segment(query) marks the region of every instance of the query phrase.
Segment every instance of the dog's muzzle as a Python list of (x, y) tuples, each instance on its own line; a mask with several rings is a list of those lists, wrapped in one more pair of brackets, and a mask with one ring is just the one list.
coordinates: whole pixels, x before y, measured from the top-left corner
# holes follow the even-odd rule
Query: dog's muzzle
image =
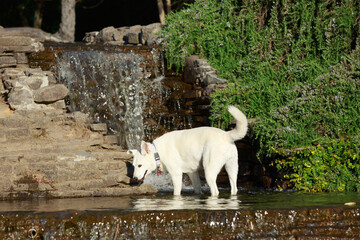
[(141, 179), (135, 178), (137, 177), (132, 178), (132, 181), (130, 182), (138, 183), (139, 185), (143, 183), (146, 176), (148, 170), (146, 170), (143, 177)]

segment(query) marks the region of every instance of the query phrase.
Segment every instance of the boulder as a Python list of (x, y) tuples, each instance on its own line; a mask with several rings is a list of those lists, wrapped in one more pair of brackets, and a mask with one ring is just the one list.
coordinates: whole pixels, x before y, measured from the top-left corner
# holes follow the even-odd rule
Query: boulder
[(44, 87), (43, 87), (35, 91), (34, 92), (34, 101), (37, 103), (51, 103), (63, 99), (68, 95), (69, 91), (63, 84), (54, 84), (56, 85), (52, 85)]
[(120, 40), (121, 37), (119, 32), (112, 26), (108, 27), (107, 27), (101, 30), (97, 36), (97, 39), (100, 41), (98, 42), (103, 42), (116, 41)]
[(158, 44), (158, 42), (160, 38), (160, 36), (158, 35), (162, 27), (161, 23), (155, 23), (145, 26), (141, 29), (140, 38), (141, 44), (146, 44), (147, 46), (151, 46), (155, 44)]
[(10, 92), (8, 99), (8, 102), (11, 108), (14, 109), (28, 109), (28, 106), (34, 104), (33, 97), (31, 91), (25, 88), (22, 88), (18, 90), (16, 89)]

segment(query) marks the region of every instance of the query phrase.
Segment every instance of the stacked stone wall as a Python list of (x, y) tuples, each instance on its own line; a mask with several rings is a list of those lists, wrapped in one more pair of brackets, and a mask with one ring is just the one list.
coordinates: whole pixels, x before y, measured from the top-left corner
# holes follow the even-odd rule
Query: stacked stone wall
[(36, 38), (32, 37), (29, 30), (9, 30), (1, 28), (0, 31), (0, 92), (2, 97), (6, 99), (9, 105), (12, 110), (66, 109), (64, 99), (69, 92), (63, 84), (56, 84), (53, 73), (39, 69), (34, 69), (29, 66), (28, 56), (33, 53), (44, 50), (43, 44), (39, 41), (47, 39), (45, 36)]
[(18, 30), (0, 29), (0, 170), (2, 174), (0, 178), (0, 199), (9, 199), (43, 197), (72, 197), (95, 196), (117, 196), (137, 194), (156, 193), (156, 189), (150, 185), (136, 186), (130, 186), (131, 173), (129, 160), (131, 156), (117, 146), (117, 139), (111, 135), (107, 135), (107, 124), (91, 124), (88, 115), (79, 112), (67, 113), (64, 99), (68, 93), (68, 89), (62, 84), (57, 83), (52, 72), (29, 66), (28, 56), (44, 49), (42, 42), (49, 38), (39, 35), (39, 30)]

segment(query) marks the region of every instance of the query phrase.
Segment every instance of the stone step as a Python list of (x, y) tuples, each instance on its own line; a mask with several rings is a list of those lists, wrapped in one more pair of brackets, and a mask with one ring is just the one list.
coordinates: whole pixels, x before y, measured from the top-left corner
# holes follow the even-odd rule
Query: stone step
[(6, 136), (6, 137), (11, 139), (12, 138), (16, 138), (27, 137), (31, 136), (31, 133), (29, 129), (27, 128), (22, 128), (18, 127), (20, 128), (10, 129), (1, 129), (1, 131), (0, 135), (2, 135)]
[(120, 185), (115, 187), (97, 188), (93, 188), (85, 190), (75, 190), (53, 191), (50, 193), (52, 197), (60, 198), (67, 197), (65, 198), (72, 197), (100, 197), (113, 196), (111, 197), (118, 196), (123, 196), (143, 194), (153, 194), (157, 192), (157, 189), (151, 185), (147, 184), (143, 184), (139, 186), (134, 186), (130, 188), (128, 187), (124, 187)]
[[(12, 114), (11, 117), (6, 117), (0, 118), (0, 131), (8, 129), (20, 128), (39, 129), (43, 129), (50, 128), (56, 125), (77, 125), (79, 128), (79, 123), (83, 124), (83, 127), (88, 129), (94, 132), (98, 132), (104, 135), (107, 134), (108, 129), (107, 128), (107, 124), (103, 123), (92, 124), (88, 124), (87, 114), (81, 114), (75, 113), (66, 115), (52, 116), (47, 116), (42, 114), (40, 111), (37, 117), (33, 116), (27, 116), (20, 114)], [(109, 141), (114, 141), (114, 139), (109, 139)]]
[(2, 156), (6, 153), (33, 152), (35, 151), (41, 153), (53, 153), (57, 154), (62, 153), (73, 152), (78, 150), (83, 151), (92, 146), (101, 144), (101, 141), (84, 141), (80, 140), (76, 141), (74, 140), (68, 141), (70, 140), (66, 140), (55, 142), (30, 142), (26, 140), (24, 141), (16, 140), (12, 142), (10, 141), (5, 144), (0, 144), (0, 151)]
[(90, 124), (89, 126), (90, 130), (95, 132), (99, 132), (103, 134), (107, 134), (107, 124), (105, 123), (97, 123), (93, 124)]
[(67, 181), (59, 183), (55, 183), (54, 186), (54, 188), (61, 191), (66, 190), (83, 190), (93, 188), (97, 188), (106, 187), (102, 179), (89, 179), (87, 180), (80, 180), (82, 181), (77, 180), (71, 181)]
[(133, 156), (124, 151), (120, 150), (102, 151), (96, 146), (91, 146), (87, 143), (71, 141), (72, 142), (63, 142), (62, 144), (58, 143), (52, 146), (47, 143), (37, 144), (34, 148), (34, 146), (29, 145), (19, 142), (16, 145), (12, 144), (8, 147), (1, 145), (0, 148), (1, 155), (0, 156), (0, 160), (5, 161), (14, 161), (20, 159), (28, 159), (30, 160), (37, 159), (37, 161), (51, 161), (59, 158), (63, 156), (63, 158), (71, 158), (75, 161), (79, 161), (88, 159), (107, 160), (112, 160), (116, 161), (123, 160), (130, 160)]

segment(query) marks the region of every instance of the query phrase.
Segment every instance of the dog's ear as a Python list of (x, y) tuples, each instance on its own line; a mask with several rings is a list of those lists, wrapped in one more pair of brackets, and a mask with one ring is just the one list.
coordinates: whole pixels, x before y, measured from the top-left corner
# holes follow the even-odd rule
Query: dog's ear
[(150, 153), (150, 149), (148, 145), (145, 141), (142, 141), (141, 144), (141, 153), (143, 154), (144, 153), (149, 154)]
[(136, 155), (134, 154), (138, 151), (136, 150), (129, 150), (128, 149), (127, 154), (129, 154)]

